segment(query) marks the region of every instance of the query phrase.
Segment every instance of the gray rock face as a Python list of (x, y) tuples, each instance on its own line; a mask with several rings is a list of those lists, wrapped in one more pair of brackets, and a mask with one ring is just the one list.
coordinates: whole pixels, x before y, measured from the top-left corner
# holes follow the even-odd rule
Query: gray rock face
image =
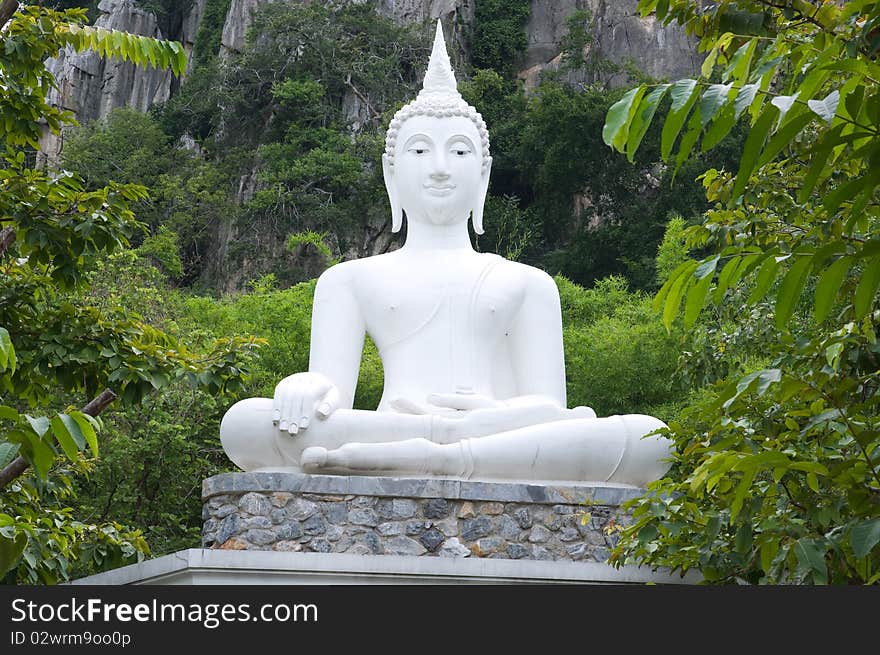
[(252, 16), (255, 11), (269, 2), (269, 0), (231, 0), (222, 32), (221, 41), (222, 46), (227, 50), (241, 51), (244, 47), (246, 33), (252, 22)]
[[(82, 124), (104, 117), (113, 109), (126, 106), (145, 112), (153, 105), (167, 100), (170, 94), (172, 75), (168, 70), (149, 68), (136, 68), (134, 64), (117, 59), (104, 59), (91, 50), (77, 53), (69, 47), (56, 58), (49, 58), (46, 66), (58, 82), (58, 89), (51, 90), (47, 98), (50, 103), (72, 111)], [(102, 15), (95, 21), (95, 26), (107, 29), (114, 29), (148, 37), (163, 38), (154, 15), (141, 9), (131, 0), (102, 0), (99, 5)], [(40, 143), (40, 150), (45, 159), (53, 163), (57, 161), (62, 142), (61, 138), (47, 131)]]
[[(578, 10), (588, 10), (593, 18), (593, 54), (616, 64), (634, 63), (638, 68), (652, 77), (675, 79), (688, 76), (698, 69), (702, 60), (696, 49), (696, 42), (688, 37), (682, 28), (676, 25), (663, 27), (652, 17), (642, 18), (637, 11), (637, 0), (532, 0), (530, 17), (526, 26), (528, 45), (520, 77), (525, 80), (527, 86), (535, 86), (543, 70), (558, 70), (561, 63), (561, 42), (568, 30), (565, 20)], [(599, 73), (580, 72), (567, 75), (569, 81), (590, 83), (600, 81), (616, 86), (626, 83), (627, 77), (624, 72), (615, 73), (607, 79), (598, 80)]]

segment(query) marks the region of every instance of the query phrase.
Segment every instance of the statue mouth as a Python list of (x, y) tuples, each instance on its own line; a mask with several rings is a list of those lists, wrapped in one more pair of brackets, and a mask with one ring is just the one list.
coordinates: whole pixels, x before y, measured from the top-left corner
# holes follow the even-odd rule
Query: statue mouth
[(429, 194), (442, 196), (449, 195), (456, 187), (453, 185), (423, 185), (425, 189)]

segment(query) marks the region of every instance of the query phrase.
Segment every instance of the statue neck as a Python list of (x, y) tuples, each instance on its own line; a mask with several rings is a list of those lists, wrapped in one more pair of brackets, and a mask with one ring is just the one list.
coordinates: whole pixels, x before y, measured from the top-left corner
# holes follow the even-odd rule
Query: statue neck
[(402, 248), (411, 251), (452, 250), (464, 250), (474, 252), (468, 232), (467, 221), (464, 221), (449, 225), (437, 225), (420, 221), (408, 220), (406, 241)]

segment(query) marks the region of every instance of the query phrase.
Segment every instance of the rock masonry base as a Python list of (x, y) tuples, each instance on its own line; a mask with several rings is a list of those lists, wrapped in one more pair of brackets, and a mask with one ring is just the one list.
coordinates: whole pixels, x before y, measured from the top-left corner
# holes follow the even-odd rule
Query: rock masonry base
[(203, 482), (203, 548), (214, 549), (460, 558), (601, 562), (606, 561), (627, 519), (619, 505), (640, 494), (642, 490), (621, 486), (599, 485), (555, 486), (535, 484), (382, 477), (315, 475), (288, 473), (230, 473), (212, 477)]

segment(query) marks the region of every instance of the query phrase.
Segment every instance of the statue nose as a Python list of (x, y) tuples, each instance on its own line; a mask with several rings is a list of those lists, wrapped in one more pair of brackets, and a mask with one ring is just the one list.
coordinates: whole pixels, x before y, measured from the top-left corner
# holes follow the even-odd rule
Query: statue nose
[(442, 152), (437, 152), (433, 158), (432, 172), (430, 173), (431, 178), (440, 181), (446, 181), (450, 176), (450, 174), (446, 159)]

